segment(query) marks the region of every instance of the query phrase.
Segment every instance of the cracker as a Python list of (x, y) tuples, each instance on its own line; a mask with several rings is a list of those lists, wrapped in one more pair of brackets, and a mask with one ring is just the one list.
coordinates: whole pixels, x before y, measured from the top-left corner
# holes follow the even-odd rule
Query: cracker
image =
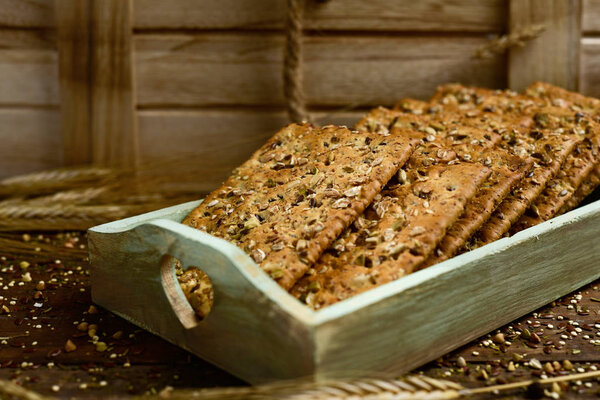
[(178, 277), (178, 281), (183, 292), (186, 298), (194, 310), (197, 316), (201, 319), (205, 318), (209, 313), (212, 307), (214, 299), (213, 296), (212, 284), (209, 277), (201, 270), (195, 267), (189, 267), (186, 271), (181, 273)]
[(571, 152), (567, 158), (561, 169), (551, 181), (547, 183), (543, 192), (527, 210), (524, 214), (511, 229), (511, 234), (538, 224), (552, 218), (561, 213), (560, 210), (568, 203), (587, 176), (592, 172), (598, 160), (598, 145), (593, 145), (591, 140), (585, 140), (577, 145), (575, 151)]
[(393, 110), (399, 111), (412, 114), (421, 115), (431, 113), (430, 106), (428, 102), (420, 100), (409, 98), (403, 98), (394, 105)]
[(321, 128), (292, 124), (275, 134), (219, 188), (207, 196), (204, 202), (187, 216), (183, 223), (234, 243), (246, 252), (285, 289), (289, 289), (309, 268), (344, 229), (358, 217), (410, 155), (417, 140), (409, 134), (387, 136), (354, 131), (332, 126)]
[[(450, 230), (432, 257), (427, 261), (425, 266), (444, 260), (454, 255), (465, 243), (472, 234), (483, 225), (500, 202), (531, 167), (532, 161), (527, 155), (527, 151), (520, 151), (521, 156), (512, 155), (502, 150), (496, 150), (480, 157), (480, 161), (488, 163), (492, 169), (492, 174), (487, 182), (478, 192), (476, 197), (466, 207), (464, 216)], [(482, 123), (471, 118), (454, 113), (437, 112), (429, 115), (415, 115), (407, 114), (397, 110), (389, 110), (381, 107), (371, 111), (367, 116), (360, 120), (356, 127), (360, 130), (386, 132), (393, 127), (408, 127), (423, 132), (428, 135), (451, 132), (456, 133), (453, 137), (462, 139), (467, 143), (476, 143), (482, 146), (492, 147), (502, 139), (497, 133), (493, 132), (491, 126), (496, 127), (491, 121), (486, 120)], [(468, 147), (462, 149), (463, 155), (458, 155), (461, 160), (475, 160), (473, 149)], [(414, 111), (415, 100), (410, 102), (411, 106), (404, 104), (403, 108), (410, 108)], [(417, 158), (415, 153), (408, 163)], [(472, 123), (475, 127), (465, 126)], [(404, 99), (405, 104), (410, 100)]]
[(475, 111), (483, 111), (485, 112), (507, 114), (511, 113), (520, 115), (526, 113), (530, 108), (546, 104), (542, 100), (529, 96), (525, 96), (510, 90), (494, 90), (475, 87), (470, 87), (459, 84), (446, 84), (438, 87), (435, 93), (430, 100), (432, 106), (438, 105), (445, 110), (460, 111), (464, 112)]
[[(488, 220), (475, 235), (475, 242), (478, 246), (489, 243), (498, 239), (508, 232), (512, 224), (517, 221), (532, 203), (536, 197), (540, 195), (546, 184), (557, 172), (566, 158), (578, 141), (564, 136), (555, 136), (543, 141), (543, 146), (536, 146), (539, 150), (531, 155), (537, 156), (533, 170), (521, 182), (515, 190), (506, 197), (496, 209)], [(545, 144), (552, 146), (552, 151), (544, 151)]]
[(421, 178), (411, 183), (407, 182), (386, 188), (361, 217), (334, 244), (321, 258), (307, 276), (296, 284), (291, 293), (314, 308), (320, 308), (398, 278), (409, 273), (431, 253), (447, 229), (461, 214), (465, 204), (474, 194), (479, 184), (485, 180), (490, 172), (485, 166), (476, 163), (437, 164), (418, 174)]
[[(535, 82), (526, 89), (526, 93), (531, 96), (540, 98), (544, 100), (548, 103), (558, 107), (566, 108), (574, 112), (581, 112), (590, 114), (596, 121), (600, 121), (600, 100), (595, 98), (585, 96), (581, 94), (569, 91), (565, 89), (542, 82)], [(588, 176), (586, 177), (570, 199), (568, 199), (558, 212), (559, 215), (574, 208), (590, 194), (600, 185), (600, 166), (595, 166)]]
[(362, 131), (387, 134), (394, 128), (399, 128), (415, 130), (424, 134), (426, 139), (430, 139), (438, 137), (451, 138), (455, 144), (462, 144), (467, 146), (476, 144), (488, 148), (492, 147), (499, 143), (502, 139), (501, 135), (489, 129), (483, 130), (463, 124), (464, 117), (455, 113), (441, 113), (422, 115), (414, 114), (410, 114), (397, 110), (391, 110), (384, 107), (378, 107), (370, 111), (367, 115), (357, 122), (355, 129)]
[(443, 261), (452, 257), (463, 247), (468, 239), (488, 220), (492, 213), (513, 188), (533, 166), (533, 160), (526, 158), (522, 158), (511, 154), (501, 149), (493, 149), (484, 153), (478, 161), (483, 163), (491, 168), (492, 172), (488, 178), (478, 189), (474, 197), (468, 202), (462, 215), (448, 230), (446, 234), (433, 253), (420, 268), (425, 268)]
[(511, 229), (512, 234), (547, 220), (557, 215), (562, 207), (569, 200), (585, 178), (589, 175), (599, 160), (600, 136), (600, 126), (589, 116), (579, 111), (575, 112), (567, 108), (551, 107), (539, 108), (533, 117), (535, 121), (536, 127), (555, 129), (562, 129), (565, 133), (577, 135), (584, 139), (580, 142), (568, 156), (561, 168), (553, 179), (547, 183), (546, 188), (527, 211)]
[(561, 208), (557, 214), (562, 214), (571, 210), (578, 206), (578, 205), (600, 185), (600, 166), (596, 166), (588, 176), (577, 189), (573, 195)]
[[(494, 91), (476, 88), (470, 88), (459, 85), (446, 85), (438, 90), (435, 101), (456, 106), (457, 103), (464, 108), (471, 107), (472, 112), (482, 112), (466, 122), (479, 126), (482, 118), (487, 120), (491, 116), (494, 123), (506, 132), (502, 146), (519, 155), (529, 154), (538, 159), (536, 169), (519, 186), (516, 191), (507, 197), (477, 233), (469, 247), (489, 243), (503, 236), (522, 215), (541, 193), (545, 186), (559, 169), (571, 151), (582, 139), (576, 123), (563, 115), (564, 110), (556, 107), (543, 107), (548, 103), (541, 99), (521, 95), (508, 91)], [(543, 169), (539, 165), (547, 164)], [(560, 118), (552, 118), (553, 114)], [(560, 134), (561, 138), (555, 139)]]
[(574, 111), (580, 111), (587, 112), (596, 117), (600, 114), (600, 99), (585, 96), (579, 93), (573, 92), (567, 90), (547, 83), (539, 82), (535, 82), (526, 88), (525, 92), (527, 95), (545, 100), (548, 104), (559, 107), (568, 108)]

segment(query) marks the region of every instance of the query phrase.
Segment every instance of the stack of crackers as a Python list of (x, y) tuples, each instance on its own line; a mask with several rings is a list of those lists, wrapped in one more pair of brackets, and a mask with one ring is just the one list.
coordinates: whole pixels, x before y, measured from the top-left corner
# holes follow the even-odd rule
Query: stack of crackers
[[(335, 126), (289, 125), (277, 133), (185, 219), (183, 223), (234, 243), (246, 252), (267, 273), (294, 296), (314, 309), (321, 308), (537, 224), (574, 208), (600, 184), (599, 144), (600, 101), (542, 83), (534, 83), (522, 94), (509, 91), (496, 91), (453, 84), (440, 86), (429, 102), (407, 99), (402, 100), (392, 109), (377, 107), (360, 120), (353, 130)], [(193, 298), (194, 286), (188, 279), (185, 292), (188, 298)]]

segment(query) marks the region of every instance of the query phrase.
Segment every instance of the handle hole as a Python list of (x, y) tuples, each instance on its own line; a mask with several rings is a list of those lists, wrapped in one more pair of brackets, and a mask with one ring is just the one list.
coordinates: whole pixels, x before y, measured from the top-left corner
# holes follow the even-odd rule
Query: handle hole
[(201, 320), (207, 317), (211, 310), (214, 302), (214, 294), (211, 280), (205, 272), (196, 266), (189, 266), (185, 270), (177, 258), (173, 258), (176, 275), (180, 286), (185, 296), (198, 318)]
[[(161, 274), (164, 287), (173, 309), (184, 326), (189, 329), (195, 326), (209, 315), (214, 303), (214, 293), (211, 280), (205, 272), (196, 266), (189, 266), (184, 268), (183, 264), (176, 258), (170, 255), (164, 255), (161, 260)], [(180, 296), (182, 291), (184, 297)], [(177, 285), (181, 290), (177, 290)]]

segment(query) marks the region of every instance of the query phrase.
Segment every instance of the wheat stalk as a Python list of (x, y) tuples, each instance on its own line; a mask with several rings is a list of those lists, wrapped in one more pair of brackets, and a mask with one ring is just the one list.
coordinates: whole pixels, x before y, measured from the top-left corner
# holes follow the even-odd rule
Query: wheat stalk
[(47, 206), (25, 205), (16, 204), (0, 206), (0, 231), (8, 231), (15, 230), (16, 227), (21, 230), (61, 230), (65, 229), (76, 230), (84, 230), (94, 225), (121, 218), (134, 214), (140, 211), (140, 207), (133, 207), (114, 205), (80, 206), (66, 205), (62, 204)]
[(111, 188), (111, 186), (106, 186), (85, 188), (81, 189), (75, 189), (67, 190), (48, 195), (38, 197), (25, 201), (29, 205), (37, 204), (41, 205), (46, 204), (50, 204), (65, 203), (75, 205), (88, 203), (107, 193)]
[(512, 47), (523, 47), (527, 41), (529, 41), (539, 36), (546, 28), (544, 25), (531, 25), (515, 32), (495, 38), (484, 44), (475, 50), (473, 54), (473, 58), (483, 59), (492, 57), (495, 54), (502, 54)]
[(87, 257), (87, 250), (76, 247), (70, 248), (59, 247), (53, 244), (49, 244), (42, 242), (27, 242), (23, 241), (20, 235), (0, 235), (0, 249), (2, 249), (2, 255), (7, 256), (12, 256), (19, 259), (26, 257), (37, 262), (44, 261), (52, 261), (57, 259), (66, 260), (74, 260), (81, 261)]
[(259, 400), (283, 399), (292, 400), (385, 400), (393, 399), (414, 400), (448, 400), (488, 393), (493, 393), (527, 387), (535, 383), (543, 385), (558, 382), (589, 379), (600, 376), (600, 371), (582, 373), (539, 380), (528, 380), (500, 385), (489, 386), (478, 388), (465, 388), (454, 382), (422, 376), (411, 376), (401, 379), (367, 379), (351, 381), (334, 381), (320, 384), (291, 382), (251, 387), (206, 389), (200, 390), (165, 390), (157, 396), (144, 396), (145, 399), (167, 398), (173, 400), (193, 399), (200, 400), (234, 400), (238, 399)]
[(5, 196), (26, 195), (50, 193), (67, 188), (93, 182), (97, 182), (115, 177), (116, 171), (111, 169), (92, 167), (79, 167), (81, 168), (62, 169), (58, 169), (29, 174), (12, 177), (0, 180), (0, 196)]
[(202, 197), (203, 193), (196, 191), (173, 186), (173, 182), (197, 182), (197, 174), (193, 173), (193, 168), (186, 168), (178, 158), (172, 161), (150, 162), (140, 166), (141, 170), (113, 169), (86, 167), (54, 170), (14, 177), (0, 181), (0, 231), (13, 231), (34, 230), (38, 231), (59, 230), (85, 230), (95, 225), (162, 208)]
[(9, 381), (4, 380), (0, 380), (0, 398), (4, 398), (3, 395), (8, 396), (7, 398), (11, 399), (28, 400), (52, 400), (55, 398), (41, 395), (36, 392), (26, 389), (21, 386)]
[[(535, 383), (545, 385), (557, 382), (563, 382), (600, 377), (600, 371), (589, 372), (536, 380), (527, 380), (506, 384), (489, 386), (478, 388), (465, 388), (457, 383), (445, 380), (432, 378), (425, 376), (411, 376), (400, 379), (366, 379), (351, 381), (335, 381), (318, 384), (291, 382), (251, 387), (206, 389), (200, 390), (164, 390), (157, 395), (142, 396), (143, 399), (200, 400), (269, 400), (273, 399), (298, 400), (440, 400), (449, 400), (476, 395), (510, 390), (527, 387)], [(52, 398), (41, 395), (9, 381), (0, 380), (0, 394), (23, 400), (52, 400)]]

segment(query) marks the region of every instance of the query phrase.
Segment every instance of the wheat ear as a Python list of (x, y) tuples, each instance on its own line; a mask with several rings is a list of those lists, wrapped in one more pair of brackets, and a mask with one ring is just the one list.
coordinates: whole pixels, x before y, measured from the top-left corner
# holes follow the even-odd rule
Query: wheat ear
[(215, 400), (232, 399), (266, 400), (275, 399), (298, 400), (400, 400), (449, 400), (487, 393), (491, 393), (527, 387), (535, 383), (543, 385), (558, 382), (589, 379), (600, 376), (600, 371), (582, 373), (539, 380), (528, 380), (500, 385), (488, 386), (480, 388), (465, 388), (456, 383), (440, 379), (435, 379), (424, 376), (411, 376), (400, 379), (366, 379), (351, 381), (335, 381), (317, 384), (292, 382), (251, 387), (206, 389), (200, 390), (166, 390), (158, 396), (147, 397), (152, 399), (167, 398), (174, 400), (180, 400), (193, 398), (197, 400)]

